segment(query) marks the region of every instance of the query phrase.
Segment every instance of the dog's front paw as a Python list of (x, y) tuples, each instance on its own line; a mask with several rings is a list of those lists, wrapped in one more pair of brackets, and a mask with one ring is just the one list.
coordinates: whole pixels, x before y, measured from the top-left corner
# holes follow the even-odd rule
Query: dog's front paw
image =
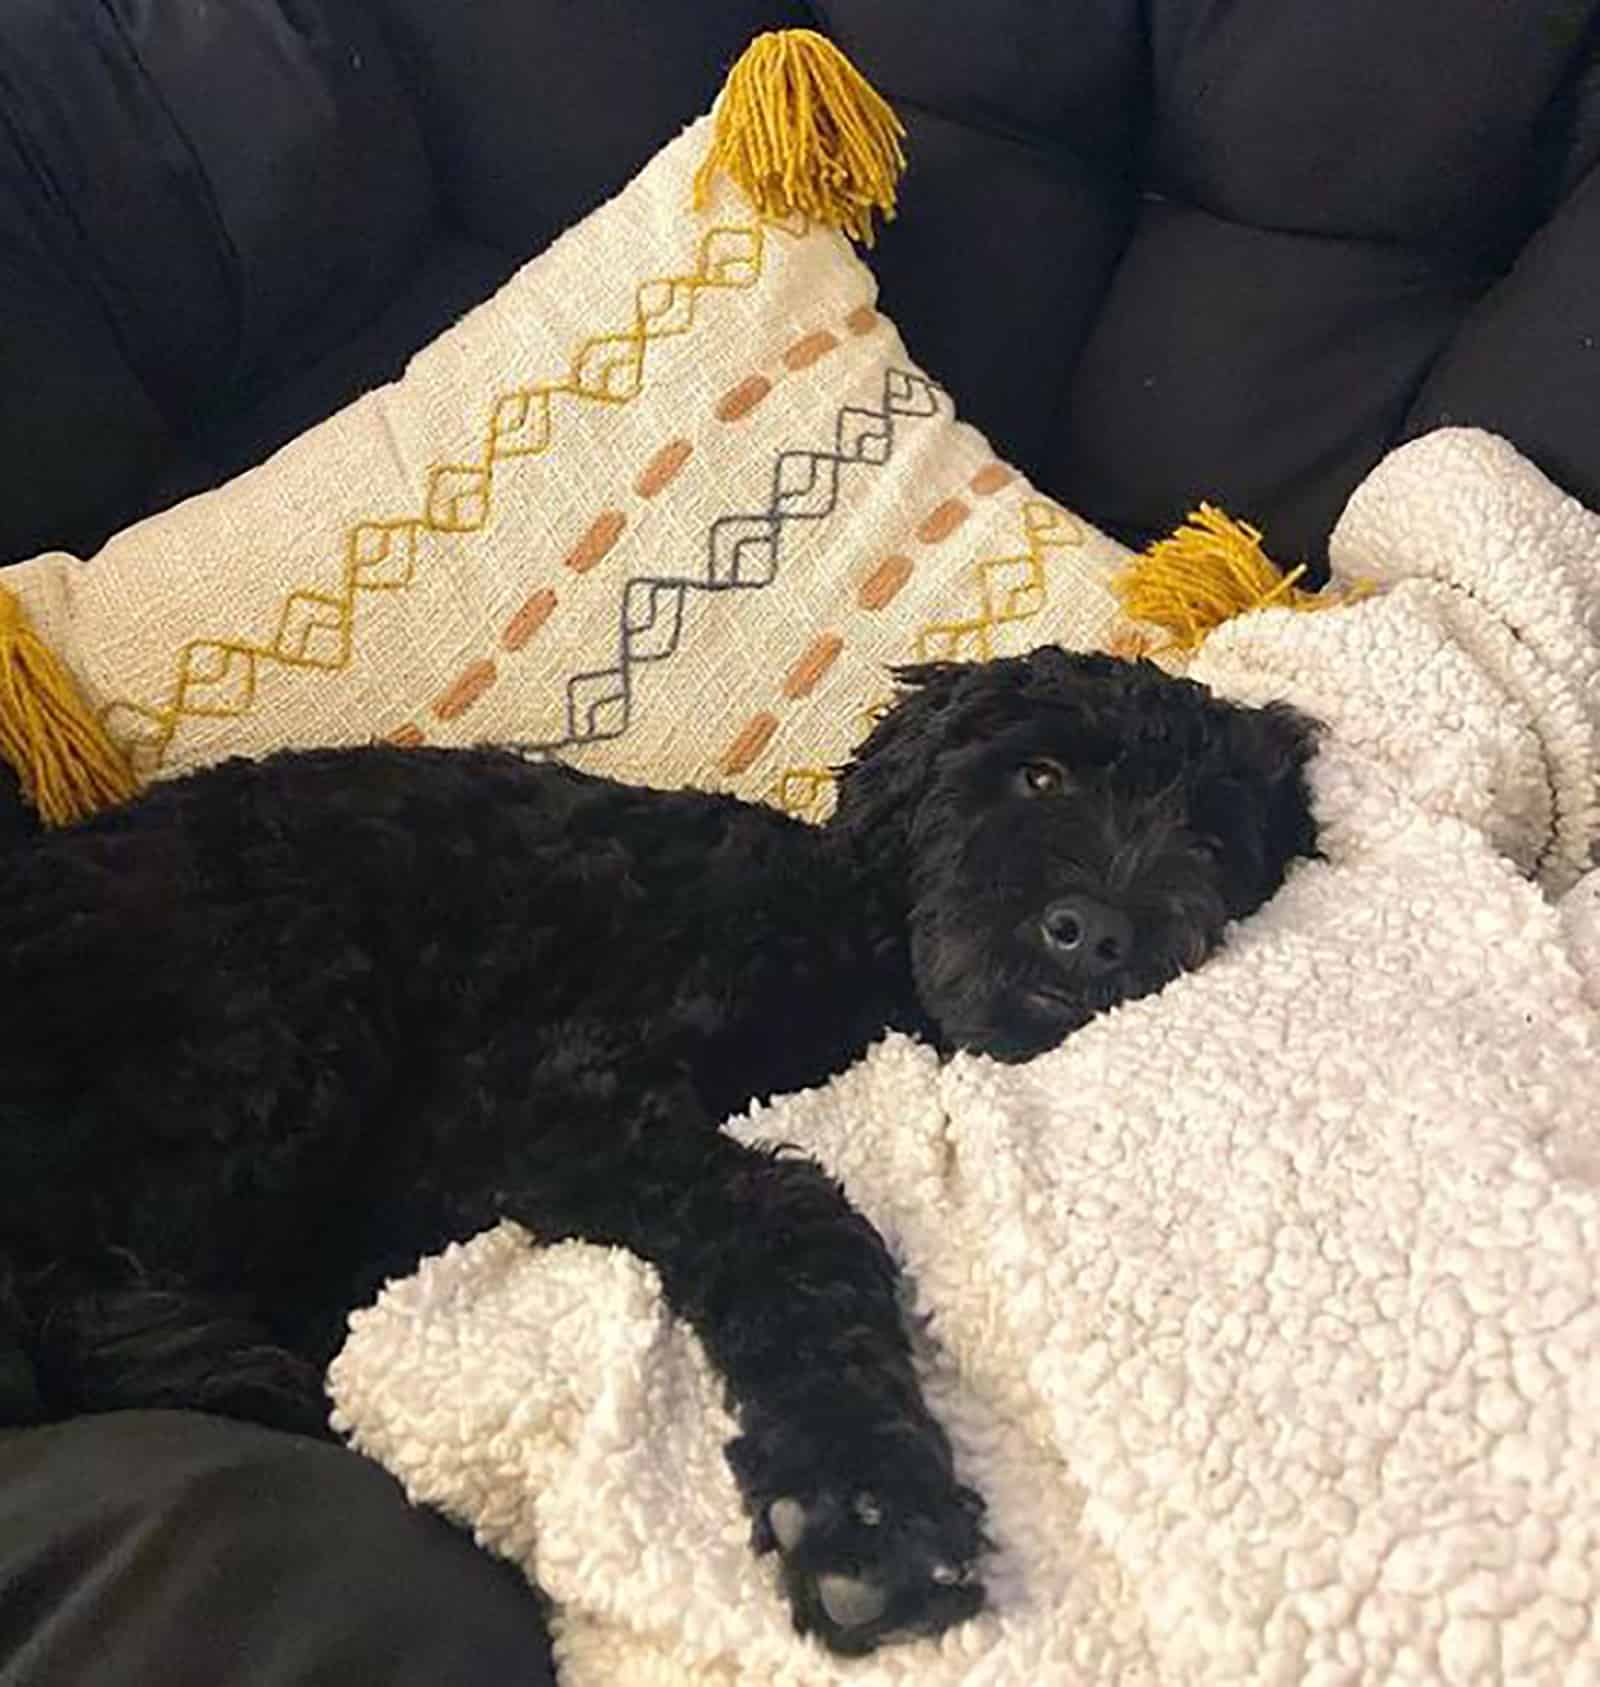
[(978, 1613), (985, 1591), (974, 1570), (982, 1542), (977, 1523), (982, 1504), (971, 1490), (954, 1486), (947, 1495), (910, 1506), (888, 1504), (873, 1490), (859, 1489), (850, 1494), (828, 1488), (817, 1489), (806, 1497), (784, 1496), (772, 1502), (757, 1536), (768, 1535), (781, 1558), (783, 1581), (799, 1632), (813, 1633), (835, 1652), (860, 1655), (893, 1638), (935, 1634)]
[[(776, 1551), (797, 1631), (814, 1634), (833, 1651), (856, 1656), (894, 1639), (934, 1635), (978, 1613), (985, 1595), (975, 1567), (986, 1544), (981, 1527), (983, 1505), (976, 1493), (954, 1481), (943, 1437), (930, 1423), (927, 1440), (905, 1433), (825, 1446), (790, 1442), (768, 1473), (777, 1489), (758, 1479), (744, 1488), (754, 1510), (753, 1542), (758, 1551)], [(747, 1436), (728, 1450), (740, 1478), (755, 1477), (752, 1441)]]

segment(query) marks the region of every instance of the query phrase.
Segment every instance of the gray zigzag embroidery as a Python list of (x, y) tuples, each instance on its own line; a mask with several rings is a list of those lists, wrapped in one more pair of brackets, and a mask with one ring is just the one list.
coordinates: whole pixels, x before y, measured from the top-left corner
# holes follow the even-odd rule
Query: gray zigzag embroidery
[(940, 412), (940, 390), (924, 376), (897, 369), (885, 370), (880, 406), (845, 405), (836, 416), (832, 450), (784, 449), (774, 463), (764, 510), (720, 517), (709, 528), (703, 571), (690, 575), (641, 575), (628, 578), (623, 588), (616, 661), (609, 667), (573, 675), (566, 687), (566, 736), (527, 749), (548, 752), (621, 737), (632, 722), (634, 675), (644, 665), (669, 659), (679, 648), (691, 593), (760, 589), (777, 579), (786, 531), (796, 523), (824, 520), (836, 509), (844, 470), (855, 465), (884, 466), (894, 456), (896, 419), (932, 417)]

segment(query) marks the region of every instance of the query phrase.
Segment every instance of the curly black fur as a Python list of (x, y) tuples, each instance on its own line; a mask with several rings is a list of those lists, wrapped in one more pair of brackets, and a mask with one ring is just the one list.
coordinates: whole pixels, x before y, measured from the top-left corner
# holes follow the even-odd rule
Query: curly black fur
[[(700, 1332), (742, 1428), (728, 1452), (762, 1549), (777, 1547), (798, 1623), (844, 1651), (956, 1621), (979, 1607), (980, 1501), (956, 1481), (948, 1442), (921, 1400), (884, 1243), (808, 1159), (744, 1148), (715, 1127), (754, 1098), (811, 1085), (842, 1069), (889, 1026), (1013, 1060), (1043, 1049), (1113, 1001), (1155, 989), (1204, 958), (1314, 844), (1303, 775), (1312, 737), (1290, 711), (1234, 708), (1151, 667), (1045, 649), (1024, 660), (905, 670), (903, 695), (842, 774), (836, 817), (820, 830), (722, 796), (629, 789), (507, 752), (362, 749), (233, 762), (167, 785), (78, 829), (15, 842), (0, 866), (0, 1265), (45, 1412), (181, 1404), (313, 1429), (323, 1420), (319, 1369), (341, 1339), (346, 1312), (427, 1252), (511, 1216), (540, 1234), (624, 1245), (656, 1264), (670, 1305)], [(1041, 932), (1045, 909), (1084, 896), (1125, 920), (1098, 965)]]

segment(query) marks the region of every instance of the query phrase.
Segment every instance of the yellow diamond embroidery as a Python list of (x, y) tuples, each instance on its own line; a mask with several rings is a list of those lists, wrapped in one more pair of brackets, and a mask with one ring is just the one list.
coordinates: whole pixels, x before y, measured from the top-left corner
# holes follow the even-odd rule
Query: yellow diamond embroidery
[(773, 805), (796, 818), (819, 820), (831, 796), (835, 781), (831, 771), (821, 768), (797, 768), (787, 770), (780, 776), (769, 797)]
[(415, 573), (417, 524), (410, 522), (387, 524), (368, 523), (353, 529), (349, 538), (346, 569), (354, 583), (362, 590), (399, 590), (411, 584)]
[(349, 654), (350, 613), (348, 600), (310, 592), (296, 592), (288, 599), (281, 614), (279, 628), (270, 648), (272, 654), (285, 664), (336, 670), (344, 666)]
[(476, 531), (487, 523), (490, 505), (491, 471), (484, 465), (446, 465), (432, 470), (429, 476), (424, 519), (427, 526), (437, 532), (455, 533)]
[(541, 453), (548, 447), (550, 439), (550, 393), (522, 391), (503, 397), (496, 406), (491, 423), (490, 446), (492, 460), (497, 461)]
[(234, 718), (246, 712), (254, 704), (256, 684), (256, 661), (253, 653), (219, 643), (197, 642), (186, 648), (181, 668), (177, 706), (185, 713), (208, 718)]
[(915, 646), (917, 660), (988, 660), (994, 653), (993, 634), (997, 628), (1036, 616), (1047, 606), (1046, 562), (1050, 552), (1083, 543), (1083, 526), (1057, 506), (1033, 499), (1023, 505), (1023, 534), (1025, 549), (1020, 553), (983, 560), (977, 564), (978, 607), (971, 616), (925, 626), (918, 634)]

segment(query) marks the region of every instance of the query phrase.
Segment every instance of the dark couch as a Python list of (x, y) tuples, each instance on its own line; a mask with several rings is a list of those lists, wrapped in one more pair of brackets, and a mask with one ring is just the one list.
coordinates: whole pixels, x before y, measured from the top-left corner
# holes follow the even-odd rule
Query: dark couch
[[(836, 0), (812, 6), (778, 0), (8, 0), (0, 25), (0, 563), (56, 546), (87, 554), (116, 527), (234, 473), (374, 382), (630, 176), (659, 143), (710, 102), (730, 60), (756, 30), (799, 23), (829, 30), (896, 104), (911, 130), (902, 215), (873, 255), (887, 308), (966, 414), (1052, 493), (1133, 542), (1165, 529), (1204, 496), (1262, 524), (1277, 555), (1316, 562), (1346, 494), (1388, 446), (1442, 421), (1503, 431), (1566, 488), (1600, 505), (1600, 0)], [(385, 1477), (346, 1454), (195, 1419), (141, 1417), (0, 1434), (0, 1681), (40, 1684), (537, 1681), (546, 1673), (536, 1602), (441, 1525), (409, 1515)]]
[(714, 95), (727, 64), (755, 30), (797, 23), (827, 28), (892, 98), (911, 130), (903, 215), (874, 255), (885, 299), (912, 347), (1002, 451), (1098, 523), (1136, 540), (1167, 527), (1204, 496), (1262, 523), (1281, 554), (1315, 558), (1346, 494), (1388, 445), (1446, 419), (1504, 431), (1570, 491), (1600, 503), (1600, 0), (886, 0), (217, 0), (9, 0), (0, 23), (0, 327), (0, 561), (52, 545), (87, 551), (116, 526), (236, 471), (372, 383), (605, 196)]

